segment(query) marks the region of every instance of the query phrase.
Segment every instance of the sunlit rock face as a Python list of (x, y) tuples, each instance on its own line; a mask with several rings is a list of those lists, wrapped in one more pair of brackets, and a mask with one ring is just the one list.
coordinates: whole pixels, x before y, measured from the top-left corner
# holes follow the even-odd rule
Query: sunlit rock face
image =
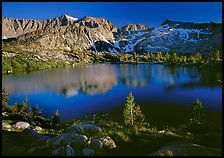
[[(3, 83), (6, 89), (11, 93), (26, 93), (30, 92), (37, 93), (46, 90), (64, 95), (64, 96), (69, 97), (77, 95), (79, 92), (84, 94), (89, 95), (104, 93), (113, 87), (117, 82), (117, 78), (116, 73), (114, 67), (107, 65), (102, 66), (98, 65), (93, 65), (89, 66), (85, 66), (76, 68), (70, 68), (62, 70), (49, 71), (45, 72), (37, 72), (29, 74), (23, 75), (18, 74), (11, 78), (7, 79), (7, 77), (3, 78)], [(10, 81), (16, 78), (15, 83)]]
[(221, 49), (222, 46), (221, 41), (221, 34), (222, 36), (221, 27), (222, 29), (221, 23), (212, 23), (214, 22), (206, 23), (198, 23), (178, 22), (169, 20), (165, 20), (160, 26), (153, 28), (149, 34), (148, 32), (148, 37), (143, 40), (136, 45), (135, 51), (140, 51), (139, 53), (151, 52), (155, 53), (160, 52), (166, 52), (189, 53), (194, 53), (198, 52), (203, 53), (207, 53), (215, 49)]
[(39, 50), (88, 50), (93, 49), (91, 50), (97, 51), (95, 47), (95, 43), (102, 41), (109, 44), (113, 49), (113, 45), (110, 44), (114, 37), (114, 33), (116, 33), (118, 29), (112, 23), (107, 20), (103, 18), (96, 18), (87, 16), (81, 19), (75, 18), (74, 18), (65, 14), (57, 18), (50, 19), (46, 20), (30, 20), (22, 19), (2, 18), (3, 22), (2, 21), (3, 30), (2, 39), (17, 38), (17, 41), (24, 42), (28, 41), (31, 43), (25, 46), (29, 49), (33, 49), (34, 47)]
[(77, 18), (73, 18), (65, 14), (63, 14), (63, 15), (57, 18), (55, 18), (44, 20), (25, 19), (18, 19), (12, 18), (2, 17), (2, 39), (13, 38), (15, 38), (21, 35), (37, 30), (45, 30), (49, 28), (55, 28), (59, 26), (64, 26), (73, 24), (74, 22), (78, 20)]
[(9, 38), (16, 38), (24, 49), (44, 51), (43, 50), (69, 51), (74, 50), (92, 50), (96, 52), (120, 52), (124, 53), (131, 52), (131, 53), (136, 52), (139, 54), (143, 54), (149, 52), (155, 53), (160, 52), (164, 53), (166, 52), (189, 53), (208, 53), (217, 49), (222, 50), (222, 23), (216, 23), (212, 22), (208, 23), (179, 22), (167, 19), (160, 25), (154, 28), (143, 24), (127, 24), (119, 29), (110, 22), (104, 18), (99, 18), (87, 16), (82, 18), (75, 18), (65, 14), (64, 13), (61, 17), (44, 20), (32, 20), (22, 19), (2, 18), (2, 39), (6, 40)]

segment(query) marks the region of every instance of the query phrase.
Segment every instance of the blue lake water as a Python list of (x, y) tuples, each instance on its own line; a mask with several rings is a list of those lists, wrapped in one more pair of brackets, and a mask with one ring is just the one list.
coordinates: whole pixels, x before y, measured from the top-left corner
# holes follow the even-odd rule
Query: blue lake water
[(177, 66), (168, 66), (157, 64), (140, 64), (136, 65), (130, 64), (98, 64), (94, 65), (87, 65), (69, 68), (35, 72), (27, 74), (2, 75), (2, 86), (10, 93), (9, 100), (9, 104), (12, 105), (16, 102), (22, 102), (27, 96), (29, 106), (33, 106), (37, 105), (42, 109), (45, 116), (50, 117), (58, 110), (61, 116), (61, 120), (64, 122), (83, 117), (87, 115), (106, 113), (115, 120), (122, 122), (122, 112), (128, 94), (131, 90), (135, 98), (136, 103), (140, 105), (143, 112), (151, 124), (160, 127), (168, 125), (173, 126), (184, 123), (194, 102), (197, 98), (201, 101), (206, 110), (207, 117), (209, 122), (219, 127), (222, 127), (222, 87), (218, 80), (222, 74), (221, 66), (203, 66), (199, 67), (193, 66), (189, 67)]

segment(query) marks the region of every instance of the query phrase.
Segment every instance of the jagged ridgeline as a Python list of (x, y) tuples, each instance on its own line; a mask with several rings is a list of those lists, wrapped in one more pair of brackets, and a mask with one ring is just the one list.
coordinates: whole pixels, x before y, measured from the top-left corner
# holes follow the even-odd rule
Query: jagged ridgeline
[(23, 49), (39, 51), (44, 50), (60, 50), (64, 51), (83, 50), (90, 50), (98, 52), (104, 51), (107, 52), (124, 52), (122, 53), (135, 52), (142, 54), (148, 52), (154, 53), (161, 52), (194, 53), (208, 53), (215, 50), (222, 50), (222, 24), (213, 22), (207, 23), (179, 22), (166, 19), (161, 25), (154, 28), (143, 24), (129, 24), (120, 28), (120, 29), (115, 26), (109, 21), (104, 18), (96, 18), (87, 16), (83, 18), (75, 18), (65, 14), (64, 13), (61, 17), (44, 20), (13, 19), (4, 17), (2, 19), (2, 37), (3, 41), (9, 41), (14, 40), (21, 45)]

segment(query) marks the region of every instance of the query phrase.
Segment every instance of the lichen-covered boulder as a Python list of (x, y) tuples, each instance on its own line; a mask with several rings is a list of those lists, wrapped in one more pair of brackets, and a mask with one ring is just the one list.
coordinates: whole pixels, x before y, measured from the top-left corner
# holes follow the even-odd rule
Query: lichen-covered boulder
[(38, 131), (44, 130), (39, 126), (35, 126), (35, 130)]
[(11, 128), (11, 125), (7, 123), (2, 122), (2, 128), (7, 128), (7, 129)]
[(8, 113), (7, 112), (3, 112), (2, 115), (4, 117), (8, 117)]
[(115, 143), (111, 137), (107, 136), (108, 137), (99, 138), (99, 140), (103, 143), (104, 147), (109, 148), (109, 149), (116, 148), (116, 144)]
[(50, 139), (49, 142), (50, 144), (55, 145), (63, 144), (64, 145), (69, 145), (74, 144), (81, 145), (85, 145), (88, 139), (87, 136), (75, 133), (74, 133), (68, 132), (70, 133), (64, 133)]
[(41, 140), (44, 141), (49, 139), (49, 136), (43, 135), (32, 129), (24, 129), (21, 134), (27, 137), (27, 139), (37, 140)]
[(71, 132), (72, 131), (78, 133), (89, 135), (93, 135), (98, 134), (103, 131), (102, 130), (100, 127), (99, 127), (95, 125), (91, 124), (91, 122), (85, 122), (80, 124), (69, 126), (68, 129), (67, 127), (65, 131), (67, 132)]
[(15, 126), (14, 124), (15, 128), (22, 129), (29, 128), (30, 126), (30, 124), (26, 122), (20, 121), (21, 122), (16, 122)]

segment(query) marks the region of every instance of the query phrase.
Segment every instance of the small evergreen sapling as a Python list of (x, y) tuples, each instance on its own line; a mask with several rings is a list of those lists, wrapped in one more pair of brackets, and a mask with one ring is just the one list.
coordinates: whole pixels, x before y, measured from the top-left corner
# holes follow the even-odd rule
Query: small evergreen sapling
[(145, 125), (145, 117), (143, 113), (141, 111), (140, 106), (136, 104), (134, 100), (134, 95), (133, 97), (132, 92), (130, 92), (127, 98), (127, 99), (123, 113), (124, 117), (124, 121), (125, 125), (130, 126), (136, 126), (141, 127)]
[(59, 125), (60, 123), (60, 116), (58, 110), (57, 110), (55, 114), (53, 116), (53, 120), (52, 120), (54, 125)]
[(193, 107), (190, 114), (187, 126), (188, 126), (189, 130), (197, 131), (201, 129), (201, 128), (205, 126), (205, 111), (199, 99), (197, 99), (193, 105)]

